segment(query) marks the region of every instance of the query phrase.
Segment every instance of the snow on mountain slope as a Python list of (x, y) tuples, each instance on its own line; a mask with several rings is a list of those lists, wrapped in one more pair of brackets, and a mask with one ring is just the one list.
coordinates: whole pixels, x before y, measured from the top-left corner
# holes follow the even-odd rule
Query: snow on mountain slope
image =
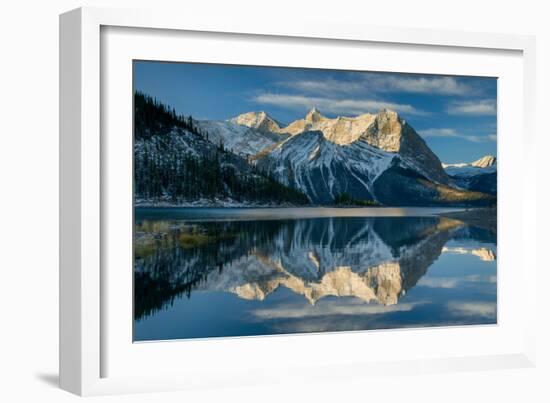
[(268, 172), (283, 184), (299, 189), (308, 195), (312, 201), (319, 203), (331, 203), (337, 195), (344, 193), (354, 194), (357, 199), (374, 200), (372, 184), (380, 173), (389, 167), (395, 155), (378, 149), (363, 141), (359, 141), (346, 145), (339, 145), (327, 140), (320, 131), (312, 131), (293, 136), (276, 147), (264, 157), (260, 158), (257, 163), (260, 169)]
[(444, 168), (448, 175), (455, 176), (455, 175), (466, 176), (473, 176), (483, 174), (493, 173), (496, 172), (497, 166), (496, 161), (496, 157), (488, 155), (470, 163), (442, 164), (443, 168)]
[(385, 205), (448, 205), (489, 204), (493, 201), (492, 197), (479, 193), (458, 189), (430, 180), (428, 174), (417, 165), (417, 161), (409, 157), (403, 157), (400, 153), (384, 151), (371, 145), (362, 137), (353, 143), (345, 145), (336, 144), (326, 139), (320, 131), (311, 131), (292, 136), (257, 159), (256, 163), (259, 168), (283, 184), (299, 190), (307, 195), (311, 202), (321, 204), (331, 204), (338, 195), (349, 194), (353, 199), (377, 201)]
[(481, 158), (471, 163), (445, 164), (441, 164), (455, 185), (461, 188), (471, 190), (484, 192), (495, 195), (497, 191), (497, 162), (496, 157), (488, 155)]
[(484, 168), (482, 168), (470, 165), (464, 165), (462, 166), (446, 166), (445, 170), (449, 176), (459, 176), (468, 177), (486, 174), (497, 172), (496, 165), (495, 165)]
[(232, 151), (237, 154), (242, 155), (253, 155), (268, 147), (273, 145), (287, 138), (289, 135), (277, 134), (267, 131), (262, 131), (229, 121), (212, 121), (204, 120), (196, 122), (199, 127), (208, 133), (209, 139), (212, 143), (217, 144), (222, 142), (225, 148)]

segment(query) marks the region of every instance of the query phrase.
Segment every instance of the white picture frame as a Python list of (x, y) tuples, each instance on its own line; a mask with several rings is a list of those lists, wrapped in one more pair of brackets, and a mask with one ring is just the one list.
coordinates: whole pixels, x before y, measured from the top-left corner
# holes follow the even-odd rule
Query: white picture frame
[[(535, 284), (527, 280), (536, 277), (537, 263), (531, 251), (535, 244), (535, 208), (536, 174), (532, 164), (525, 163), (515, 171), (506, 157), (513, 149), (519, 153), (521, 162), (534, 157), (535, 40), (528, 36), (375, 27), (308, 21), (296, 26), (267, 20), (201, 18), (183, 19), (171, 11), (82, 8), (60, 15), (60, 386), (78, 395), (90, 395), (278, 382), (294, 382), (296, 378), (328, 379), (387, 374), (525, 367), (535, 364)], [(509, 70), (503, 70), (506, 84), (499, 91), (499, 97), (518, 95), (513, 104), (499, 103), (499, 172), (503, 172), (499, 184), (499, 326), (473, 329), (457, 328), (402, 331), (352, 332), (325, 336), (313, 335), (280, 336), (163, 343), (149, 343), (138, 350), (115, 337), (126, 330), (116, 327), (117, 312), (123, 312), (132, 301), (114, 301), (109, 296), (118, 282), (105, 271), (110, 258), (106, 233), (113, 210), (109, 196), (116, 186), (109, 158), (124, 149), (104, 137), (112, 128), (107, 105), (117, 102), (117, 95), (110, 96), (109, 81), (101, 76), (113, 73), (103, 59), (111, 54), (103, 48), (123, 43), (101, 37), (112, 28), (124, 36), (131, 36), (141, 28), (143, 47), (151, 46), (155, 40), (167, 42), (156, 50), (155, 57), (170, 57), (169, 46), (188, 31), (196, 38), (214, 33), (218, 42), (234, 37), (279, 43), (287, 41), (306, 46), (313, 41), (324, 41), (324, 46), (392, 46), (412, 52), (440, 51), (453, 53), (465, 51), (479, 56), (512, 54)], [(348, 360), (316, 359), (308, 346), (335, 348), (373, 341), (377, 343), (402, 343), (404, 338), (420, 342), (417, 354), (398, 353), (387, 357), (373, 353), (368, 357), (359, 354)], [(520, 290), (522, 303), (519, 308), (507, 303), (511, 288), (510, 271), (500, 269), (517, 266), (522, 278)], [(445, 68), (447, 72), (483, 72), (490, 76), (492, 65), (473, 67), (455, 63)], [(282, 348), (302, 353), (309, 363), (302, 367), (291, 360), (277, 361)], [(184, 354), (201, 369), (194, 374), (166, 357)], [(406, 71), (426, 72), (429, 63), (437, 64), (433, 55), (412, 63)], [(508, 112), (520, 103), (523, 109), (511, 118)], [(158, 371), (131, 370), (138, 363)], [(271, 358), (263, 367), (256, 357), (263, 356)], [(129, 362), (112, 369), (106, 362)], [(462, 340), (463, 348), (449, 348), (457, 340)], [(222, 54), (212, 61), (224, 62), (228, 56)], [(131, 199), (122, 202), (122, 210), (131, 206)], [(521, 131), (521, 136), (512, 136), (511, 127)], [(199, 364), (200, 356), (208, 358), (208, 365)], [(131, 148), (124, 156), (126, 162), (131, 160)], [(197, 49), (196, 60), (204, 58)], [(155, 34), (150, 41), (145, 36)]]

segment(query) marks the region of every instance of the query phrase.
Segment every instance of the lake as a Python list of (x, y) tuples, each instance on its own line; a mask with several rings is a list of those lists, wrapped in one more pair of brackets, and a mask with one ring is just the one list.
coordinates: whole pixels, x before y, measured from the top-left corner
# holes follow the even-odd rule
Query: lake
[(458, 209), (414, 208), (135, 208), (134, 260), (134, 341), (142, 341), (318, 332), (466, 325), (495, 324), (497, 315), (497, 240), (494, 231), (469, 225), (461, 221), (442, 217), (436, 214)]

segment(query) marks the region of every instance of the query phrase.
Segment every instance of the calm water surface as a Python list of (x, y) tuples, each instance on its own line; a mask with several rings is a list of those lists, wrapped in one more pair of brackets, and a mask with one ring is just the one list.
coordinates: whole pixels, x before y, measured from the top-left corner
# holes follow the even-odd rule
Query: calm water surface
[(135, 265), (134, 269), (135, 311), (134, 341), (312, 332), (379, 329), (496, 323), (497, 301), (496, 233), (469, 225), (462, 222), (438, 217), (435, 213), (451, 210), (418, 208), (305, 208), (301, 209), (185, 208), (137, 208), (135, 212)]

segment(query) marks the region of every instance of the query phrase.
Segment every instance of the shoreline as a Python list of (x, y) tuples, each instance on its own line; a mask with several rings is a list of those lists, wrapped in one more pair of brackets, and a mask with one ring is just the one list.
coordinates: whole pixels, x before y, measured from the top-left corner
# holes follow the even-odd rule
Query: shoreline
[(182, 208), (269, 208), (277, 209), (288, 208), (302, 209), (311, 208), (344, 209), (431, 209), (448, 209), (460, 211), (465, 211), (485, 209), (491, 209), (486, 207), (464, 206), (457, 205), (453, 206), (438, 205), (424, 206), (407, 205), (399, 206), (375, 205), (370, 206), (349, 204), (350, 205), (336, 204), (315, 204), (299, 205), (287, 203), (280, 204), (270, 203), (255, 203), (239, 202), (232, 200), (213, 200), (201, 199), (196, 201), (183, 202), (159, 201), (154, 202), (141, 200), (135, 201), (133, 207), (136, 208), (171, 208), (175, 209)]
[[(341, 205), (284, 205), (280, 204), (274, 205), (246, 204), (236, 204), (228, 205), (214, 204), (210, 205), (198, 204), (176, 204), (161, 203), (157, 204), (134, 204), (135, 209), (220, 209), (271, 209), (275, 210), (280, 209), (295, 209), (299, 210), (320, 209), (349, 210), (358, 210), (362, 209), (381, 210), (413, 209), (424, 210), (446, 210), (450, 213), (468, 211), (472, 209), (471, 207), (457, 206), (372, 206), (350, 205), (343, 206)], [(443, 214), (443, 213), (435, 213), (436, 215)]]
[(497, 232), (497, 208), (495, 207), (483, 208), (472, 208), (461, 211), (442, 213), (437, 214), (440, 216), (461, 221), (469, 225), (488, 230), (496, 234)]

